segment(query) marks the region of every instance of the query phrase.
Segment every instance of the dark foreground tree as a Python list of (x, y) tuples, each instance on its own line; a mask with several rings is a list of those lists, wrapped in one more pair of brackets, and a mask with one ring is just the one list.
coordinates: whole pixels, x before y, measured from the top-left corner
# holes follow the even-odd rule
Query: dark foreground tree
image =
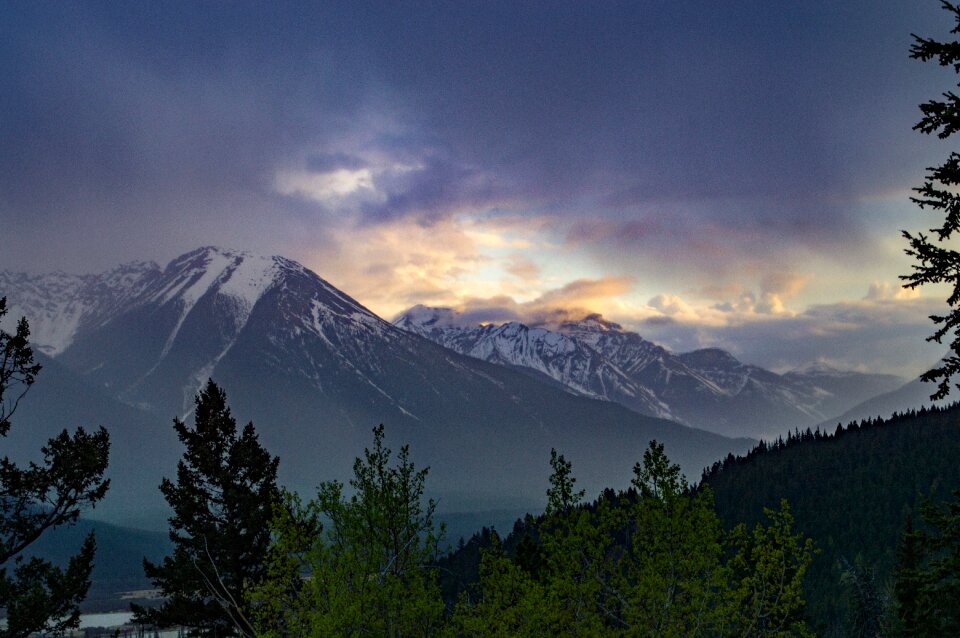
[(265, 561), (270, 539), (270, 523), (279, 492), (276, 483), (278, 460), (260, 445), (252, 423), (248, 423), (239, 434), (222, 390), (211, 380), (196, 398), (195, 424), (192, 428), (180, 419), (174, 419), (174, 428), (187, 450), (178, 465), (176, 483), (165, 478), (159, 488), (175, 513), (169, 520), (174, 552), (159, 564), (144, 560), (145, 573), (168, 599), (158, 609), (147, 609), (134, 605), (135, 621), (164, 627), (184, 626), (195, 636), (253, 635), (243, 597), (244, 585), (260, 582), (265, 572)]
[[(6, 457), (0, 458), (0, 608), (6, 616), (6, 626), (0, 630), (0, 636), (21, 637), (37, 632), (58, 632), (79, 625), (79, 603), (86, 597), (95, 549), (93, 533), (87, 537), (79, 553), (72, 557), (65, 567), (58, 567), (39, 557), (25, 558), (21, 555), (45, 530), (76, 521), (82, 508), (93, 505), (105, 496), (109, 481), (102, 478), (108, 462), (109, 438), (103, 427), (91, 435), (80, 428), (71, 436), (65, 429), (42, 448), (43, 461), (21, 467)], [(29, 328), (26, 319), (20, 319), (14, 334), (0, 330), (0, 436), (7, 436), (11, 427), (11, 417), (40, 370), (29, 344)], [(0, 320), (7, 314), (6, 298), (0, 298)]]
[(921, 638), (955, 635), (960, 624), (960, 506), (960, 491), (956, 491), (951, 500), (939, 506), (928, 502), (921, 505), (919, 509), (923, 522), (915, 530), (910, 520), (902, 538), (898, 554), (899, 561), (894, 588), (900, 625), (900, 635)]
[[(937, 389), (931, 398), (936, 399), (944, 398), (950, 390), (950, 379), (960, 371), (960, 269), (960, 252), (951, 247), (956, 245), (951, 241), (960, 226), (960, 154), (952, 151), (942, 165), (928, 168), (924, 184), (914, 190), (919, 194), (911, 199), (923, 209), (929, 209), (943, 216), (942, 223), (928, 230), (930, 234), (902, 232), (911, 246), (905, 251), (916, 260), (911, 274), (902, 276), (908, 289), (929, 283), (943, 283), (952, 287), (946, 303), (952, 308), (948, 314), (930, 316), (938, 329), (927, 339), (941, 344), (945, 336), (949, 339), (951, 353), (941, 361), (940, 365), (922, 375), (924, 381), (938, 382)], [(923, 117), (913, 128), (925, 134), (935, 133), (940, 139), (946, 139), (960, 129), (960, 97), (951, 90), (942, 94), (942, 100), (932, 100), (920, 105)], [(955, 73), (960, 73), (960, 41), (955, 40), (943, 42), (914, 35), (914, 42), (910, 50), (910, 57), (924, 61), (936, 60), (941, 66), (952, 66)], [(955, 25), (951, 33), (960, 33), (960, 6), (944, 0), (942, 7), (951, 14)]]

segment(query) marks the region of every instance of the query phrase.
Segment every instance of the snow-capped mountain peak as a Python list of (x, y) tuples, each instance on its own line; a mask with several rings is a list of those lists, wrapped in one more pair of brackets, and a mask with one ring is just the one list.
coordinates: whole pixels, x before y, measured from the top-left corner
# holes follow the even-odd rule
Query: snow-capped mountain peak
[(451, 308), (439, 307), (429, 307), (421, 304), (417, 304), (397, 316), (393, 322), (396, 326), (404, 330), (425, 336), (430, 332), (436, 330), (445, 330), (459, 328), (458, 319), (459, 313)]
[(188, 309), (212, 289), (235, 299), (243, 306), (249, 309), (256, 303), (265, 291), (277, 281), (281, 268), (278, 257), (267, 257), (239, 251), (227, 250), (215, 247), (204, 247), (181, 256), (171, 261), (164, 271), (164, 284), (151, 291), (150, 300), (165, 304), (175, 299), (181, 301)]
[(623, 328), (620, 324), (607, 320), (600, 314), (596, 313), (587, 316), (580, 320), (572, 321), (564, 321), (558, 328), (559, 332), (572, 335), (582, 335), (590, 333), (623, 332)]
[(643, 413), (666, 418), (675, 418), (671, 411), (646, 388), (638, 384), (594, 348), (588, 339), (579, 338), (580, 334), (599, 335), (620, 329), (618, 325), (604, 320), (598, 315), (593, 315), (580, 322), (568, 322), (569, 333), (540, 326), (532, 327), (515, 320), (498, 325), (465, 325), (458, 313), (450, 308), (431, 308), (420, 305), (400, 314), (393, 323), (396, 327), (422, 336), (461, 354), (543, 376), (561, 384), (569, 392), (598, 399), (618, 401)]
[(821, 361), (817, 361), (793, 369), (785, 373), (785, 376), (790, 376), (814, 378), (837, 377), (844, 377), (858, 374), (857, 372), (839, 369), (831, 365)]
[(807, 426), (867, 392), (890, 384), (892, 379), (868, 379), (866, 375), (811, 369), (808, 375), (789, 373), (783, 376), (742, 362), (726, 350), (706, 348), (678, 355), (597, 314), (559, 324), (555, 330), (512, 322), (496, 326), (468, 326), (454, 310), (417, 306), (399, 316), (394, 325), (425, 337), (462, 354), (503, 365), (545, 375), (562, 385), (569, 392), (617, 402), (638, 411), (725, 433), (766, 436), (776, 428)]
[[(222, 361), (236, 355), (237, 343), (267, 343), (263, 350), (282, 348), (306, 378), (319, 379), (315, 361), (304, 360), (300, 351), (315, 339), (355, 375), (364, 375), (357, 362), (365, 359), (372, 341), (393, 339), (399, 331), (301, 264), (279, 256), (265, 256), (207, 245), (175, 258), (162, 269), (152, 262), (133, 262), (98, 275), (0, 273), (0, 295), (8, 295), (12, 317), (27, 316), (32, 330), (32, 341), (38, 349), (89, 375), (124, 401), (141, 407), (169, 404), (172, 393), (183, 397), (183, 408), (188, 410), (195, 392), (209, 377), (216, 374)], [(126, 342), (131, 348), (123, 361), (114, 361), (111, 354)]]

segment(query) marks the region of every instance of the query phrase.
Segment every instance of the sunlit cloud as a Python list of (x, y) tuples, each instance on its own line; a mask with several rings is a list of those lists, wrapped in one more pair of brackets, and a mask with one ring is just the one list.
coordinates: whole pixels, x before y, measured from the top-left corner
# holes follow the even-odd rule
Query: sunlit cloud
[(541, 274), (541, 269), (535, 262), (525, 255), (518, 252), (516, 252), (509, 255), (503, 266), (505, 271), (525, 283), (531, 283), (539, 281)]
[(920, 290), (917, 288), (906, 288), (898, 284), (892, 284), (888, 282), (875, 282), (870, 284), (868, 291), (864, 299), (870, 301), (893, 300), (911, 300), (920, 298)]
[(310, 199), (331, 207), (338, 206), (350, 196), (360, 200), (385, 201), (385, 196), (375, 190), (372, 171), (368, 167), (355, 170), (339, 169), (328, 172), (316, 173), (304, 171), (278, 172), (275, 179), (275, 189), (282, 195), (294, 195)]
[(459, 313), (459, 320), (464, 326), (512, 321), (520, 321), (530, 325), (555, 327), (564, 321), (581, 319), (586, 316), (616, 307), (618, 298), (630, 292), (633, 282), (632, 277), (606, 276), (596, 279), (579, 279), (555, 288), (548, 289), (528, 301), (519, 301), (513, 296), (501, 294), (487, 297), (467, 296), (451, 306)]
[[(763, 297), (747, 293), (725, 304), (702, 306), (673, 295), (665, 295), (652, 299), (646, 308), (636, 308), (632, 313), (613, 318), (678, 352), (704, 347), (721, 347), (729, 350), (745, 361), (778, 370), (784, 370), (826, 359), (839, 368), (887, 372), (908, 376), (920, 373), (942, 356), (946, 346), (926, 342), (925, 338), (933, 331), (928, 316), (943, 311), (943, 300), (916, 295), (913, 291), (900, 295), (897, 284), (872, 284), (865, 297), (826, 304), (814, 304), (800, 308), (782, 307), (769, 299), (764, 308)], [(656, 309), (659, 315), (650, 315), (649, 308)]]

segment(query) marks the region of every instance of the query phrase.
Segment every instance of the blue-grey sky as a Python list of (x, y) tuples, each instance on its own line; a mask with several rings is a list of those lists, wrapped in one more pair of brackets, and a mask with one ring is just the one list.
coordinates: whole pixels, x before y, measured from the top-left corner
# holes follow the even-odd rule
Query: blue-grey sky
[(0, 31), (0, 214), (5, 240), (0, 269), (98, 271), (131, 259), (166, 260), (204, 243), (295, 257), (385, 316), (418, 302), (459, 306), (478, 318), (542, 320), (559, 312), (597, 310), (677, 350), (719, 344), (752, 361), (782, 369), (816, 360), (913, 374), (941, 353), (921, 340), (931, 330), (925, 316), (938, 308), (936, 290), (918, 298), (897, 290), (897, 276), (909, 268), (897, 230), (929, 226), (907, 199), (926, 166), (939, 162), (952, 146), (912, 131), (918, 104), (957, 84), (952, 71), (908, 59), (911, 32), (947, 38), (951, 25), (935, 0), (652, 2), (268, 2), (3, 2)]

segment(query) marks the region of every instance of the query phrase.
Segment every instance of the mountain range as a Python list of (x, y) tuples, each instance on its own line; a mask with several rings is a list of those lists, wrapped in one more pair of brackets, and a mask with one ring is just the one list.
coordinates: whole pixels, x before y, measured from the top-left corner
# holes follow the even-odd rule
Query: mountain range
[(837, 370), (824, 365), (814, 365), (781, 374), (741, 362), (727, 352), (713, 347), (677, 355), (598, 315), (549, 327), (510, 322), (499, 325), (466, 325), (455, 311), (448, 308), (432, 308), (418, 305), (397, 316), (393, 324), (463, 354), (549, 380), (573, 394), (619, 403), (639, 413), (667, 419), (730, 436), (774, 437), (791, 429), (812, 426), (844, 412), (870, 398), (899, 388), (905, 381), (897, 376)]
[[(174, 416), (189, 418), (194, 395), (209, 377), (224, 388), (238, 422), (253, 420), (265, 446), (281, 458), (281, 480), (294, 489), (310, 492), (321, 480), (348, 478), (353, 460), (371, 440), (371, 429), (382, 421), (393, 449), (409, 442), (415, 463), (431, 466), (428, 485), (448, 511), (541, 506), (547, 483), (549, 450), (555, 446), (573, 462), (581, 485), (594, 492), (608, 486), (623, 486), (650, 439), (658, 438), (691, 477), (726, 453), (747, 450), (753, 440), (722, 436), (658, 417), (673, 416), (677, 404), (657, 412), (658, 397), (623, 376), (623, 387), (650, 399), (646, 415), (585, 391), (572, 394), (546, 374), (529, 374), (529, 367), (507, 367), (466, 355), (388, 323), (302, 265), (287, 259), (207, 247), (179, 256), (163, 268), (151, 262), (131, 263), (98, 275), (0, 273), (0, 295), (8, 298), (11, 319), (26, 315), (44, 371), (18, 411), (6, 448), (13, 457), (34, 455), (45, 437), (64, 427), (106, 425), (111, 433), (111, 492), (98, 514), (110, 520), (151, 527), (165, 512), (157, 487), (162, 476), (172, 476), (181, 450), (169, 424)], [(606, 370), (612, 380), (624, 370), (619, 366)]]

